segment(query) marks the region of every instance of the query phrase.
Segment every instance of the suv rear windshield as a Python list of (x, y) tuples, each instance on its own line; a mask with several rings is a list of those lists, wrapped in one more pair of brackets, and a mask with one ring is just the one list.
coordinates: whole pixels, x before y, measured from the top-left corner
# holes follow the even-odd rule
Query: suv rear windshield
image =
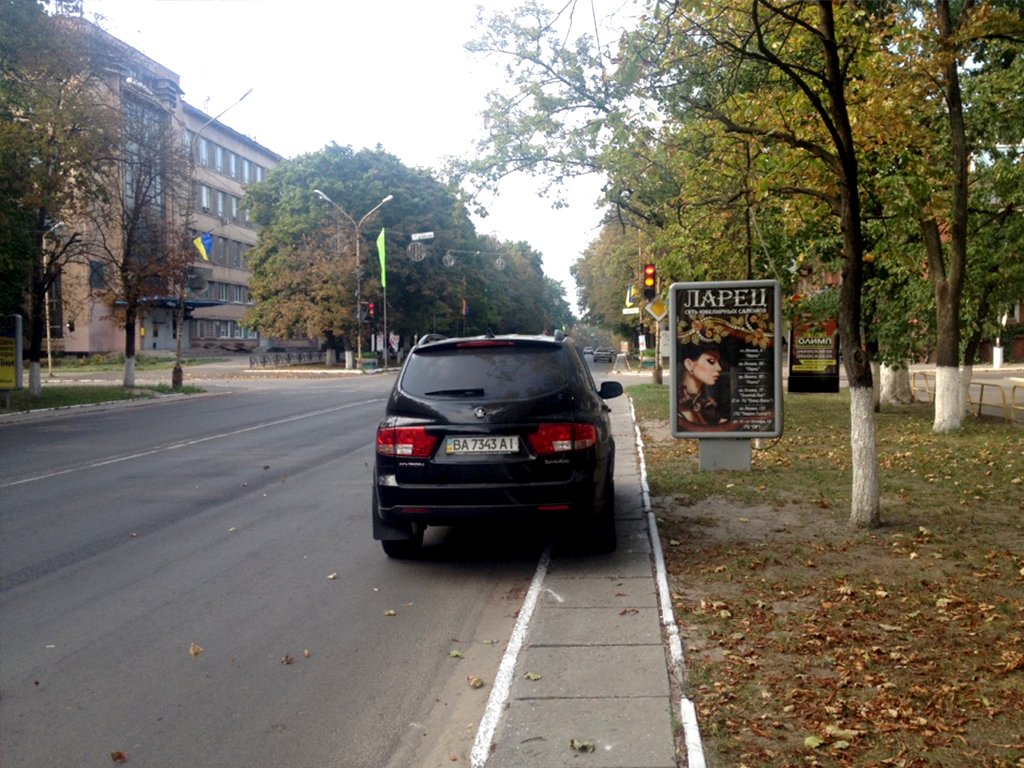
[(447, 397), (470, 397), (488, 399), (515, 399), (535, 397), (553, 392), (566, 386), (572, 378), (568, 356), (558, 344), (525, 344), (517, 343), (506, 346), (488, 346), (456, 348), (449, 346), (415, 352), (406, 365), (400, 387), (412, 396)]

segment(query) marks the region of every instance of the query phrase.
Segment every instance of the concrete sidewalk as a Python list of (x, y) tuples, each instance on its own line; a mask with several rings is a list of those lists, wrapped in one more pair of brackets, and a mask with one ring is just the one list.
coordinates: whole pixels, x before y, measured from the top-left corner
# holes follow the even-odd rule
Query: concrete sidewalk
[(643, 499), (636, 435), (628, 397), (611, 400), (617, 451), (615, 476), (619, 545), (614, 555), (552, 554), (514, 672), (506, 706), (497, 725), (486, 762), (487, 768), (560, 768), (574, 764), (606, 768), (675, 768), (688, 765), (684, 754), (677, 755), (673, 721), (679, 719), (669, 680), (673, 665), (663, 634), (653, 553)]

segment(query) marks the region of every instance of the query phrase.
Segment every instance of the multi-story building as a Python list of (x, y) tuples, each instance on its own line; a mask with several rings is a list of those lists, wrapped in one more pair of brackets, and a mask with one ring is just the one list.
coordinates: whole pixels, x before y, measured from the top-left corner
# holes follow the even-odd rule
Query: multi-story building
[[(107, 85), (112, 100), (121, 110), (142, 109), (154, 120), (167, 121), (192, 158), (188, 165), (193, 194), (184, 211), (167, 211), (181, 227), (191, 227), (189, 239), (198, 238), (208, 246), (204, 255), (196, 248), (184, 298), (186, 320), (181, 349), (248, 350), (260, 343), (241, 323), (250, 302), (247, 254), (257, 240), (256, 226), (248, 219), (243, 204), (247, 184), (260, 182), (281, 156), (183, 101), (179, 75), (80, 17), (74, 21), (83, 34), (93, 35), (104, 50), (109, 76)], [(75, 354), (125, 351), (124, 331), (118, 324), (118, 309), (109, 305), (109, 265), (89, 255), (66, 266), (50, 303), (50, 333), (56, 348)], [(172, 285), (155, 286), (143, 300), (136, 332), (136, 350), (141, 352), (177, 350), (181, 299)]]
[(270, 150), (182, 101), (180, 105), (181, 120), (186, 130), (184, 138), (194, 153), (194, 236), (210, 235), (207, 242), (213, 245), (206, 261), (198, 257), (194, 270), (199, 279), (193, 287), (192, 297), (196, 304), (186, 329), (186, 337), (192, 346), (220, 349), (252, 349), (258, 342), (240, 322), (250, 304), (247, 254), (256, 242), (256, 227), (249, 219), (243, 204), (246, 185), (262, 181), (265, 175), (281, 158)]

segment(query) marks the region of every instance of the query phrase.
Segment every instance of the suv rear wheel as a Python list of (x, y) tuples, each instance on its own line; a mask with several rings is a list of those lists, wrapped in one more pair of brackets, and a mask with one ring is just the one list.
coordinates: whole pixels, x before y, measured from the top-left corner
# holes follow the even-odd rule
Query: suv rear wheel
[(406, 539), (385, 539), (381, 541), (383, 550), (388, 557), (396, 559), (407, 559), (416, 557), (421, 553), (424, 533), (422, 528), (419, 528), (413, 532), (413, 537)]

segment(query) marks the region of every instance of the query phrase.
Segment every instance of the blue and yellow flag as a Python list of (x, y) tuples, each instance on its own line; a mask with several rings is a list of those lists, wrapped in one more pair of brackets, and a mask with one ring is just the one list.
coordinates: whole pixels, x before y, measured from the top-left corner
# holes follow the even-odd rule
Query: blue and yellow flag
[(196, 237), (193, 241), (194, 245), (204, 261), (209, 261), (213, 250), (214, 241), (211, 233), (207, 232)]
[(377, 244), (381, 273), (381, 283), (382, 287), (386, 287), (386, 269), (385, 246), (385, 230), (383, 227), (377, 239)]

